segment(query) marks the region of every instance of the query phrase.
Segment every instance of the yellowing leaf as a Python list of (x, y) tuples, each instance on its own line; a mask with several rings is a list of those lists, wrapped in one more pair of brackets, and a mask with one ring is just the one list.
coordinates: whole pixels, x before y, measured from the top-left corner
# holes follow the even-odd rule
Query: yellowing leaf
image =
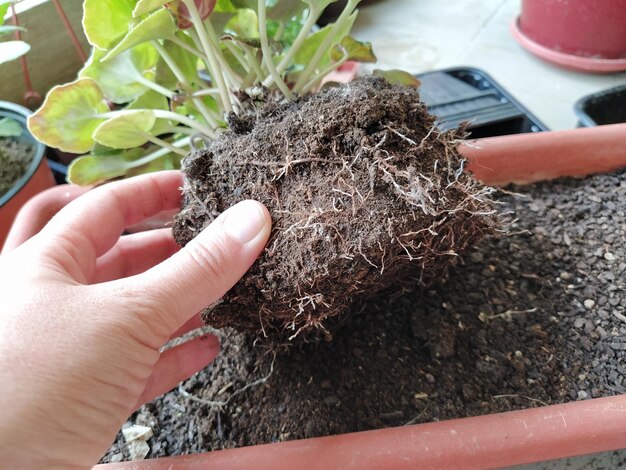
[(373, 63), (377, 61), (377, 59), (373, 52), (371, 42), (361, 42), (349, 36), (343, 38), (339, 44), (335, 45), (331, 51), (331, 59), (336, 62), (345, 58), (345, 59), (365, 63)]
[(385, 79), (390, 83), (396, 85), (401, 85), (408, 86), (416, 88), (420, 86), (421, 82), (419, 80), (409, 73), (401, 70), (386, 70), (376, 69), (371, 73), (375, 76), (381, 77)]
[(48, 94), (41, 108), (28, 118), (28, 128), (35, 137), (44, 144), (72, 153), (84, 153), (90, 150), (94, 144), (92, 134), (95, 129), (104, 119), (98, 115), (109, 111), (102, 92), (96, 82), (87, 78), (82, 78), (74, 82), (54, 87)]
[(126, 110), (120, 112), (115, 116), (108, 119), (100, 124), (93, 133), (94, 140), (100, 144), (109, 147), (119, 149), (129, 149), (138, 147), (148, 142), (147, 134), (154, 127), (156, 120), (154, 113), (150, 110)]

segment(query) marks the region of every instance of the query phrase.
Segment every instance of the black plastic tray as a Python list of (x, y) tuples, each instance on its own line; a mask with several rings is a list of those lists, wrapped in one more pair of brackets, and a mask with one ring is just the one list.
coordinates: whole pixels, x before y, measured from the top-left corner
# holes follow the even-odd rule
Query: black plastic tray
[(455, 128), (465, 121), (469, 122), (468, 130), (473, 138), (486, 137), (522, 133), (545, 131), (549, 129), (485, 72), (479, 69), (468, 67), (459, 67), (424, 73), (415, 76), (421, 81), (420, 92), (421, 98), (428, 107), (430, 112), (438, 116), (438, 125), (443, 130)]
[(586, 127), (591, 127), (609, 124), (626, 123), (626, 84), (586, 96), (577, 101), (574, 108), (579, 120), (579, 126)]

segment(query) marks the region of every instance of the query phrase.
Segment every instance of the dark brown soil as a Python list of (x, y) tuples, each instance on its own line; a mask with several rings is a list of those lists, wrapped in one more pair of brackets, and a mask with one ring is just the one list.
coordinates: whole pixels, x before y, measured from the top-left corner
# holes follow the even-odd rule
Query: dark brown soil
[(331, 319), (348, 310), (355, 303), (382, 294), (392, 296), (440, 281), (462, 253), (493, 230), (495, 215), (489, 196), (492, 190), (477, 183), (463, 169), (463, 161), (456, 150), (455, 133), (440, 134), (414, 88), (391, 85), (381, 79), (369, 78), (287, 102), (272, 102), (244, 117), (230, 116), (231, 132), (227, 132), (206, 149), (196, 153), (184, 161), (186, 203), (178, 217), (174, 231), (176, 239), (184, 245), (224, 210), (245, 198), (263, 201), (273, 216), (273, 230), (266, 249), (249, 273), (216, 305), (203, 312), (204, 323), (217, 328), (232, 327), (285, 341), (306, 332), (331, 338)]
[(29, 143), (11, 138), (0, 138), (0, 197), (10, 190), (19, 179), (25, 174), (33, 159), (34, 153), (34, 147)]
[[(295, 345), (279, 355), (263, 353), (266, 349), (231, 331), (224, 333), (222, 354), (212, 365), (131, 417), (130, 423), (148, 424), (155, 430), (149, 458), (245, 445), (469, 416), (624, 393), (626, 389), (626, 172), (577, 180), (567, 180), (518, 188), (524, 197), (504, 196), (502, 211), (512, 211), (508, 234), (489, 237), (452, 269), (447, 284), (369, 305), (358, 315), (348, 317), (349, 328), (338, 329), (333, 342)], [(123, 438), (119, 438), (105, 457), (105, 461), (129, 458)], [(235, 395), (235, 391), (267, 375), (273, 361), (273, 374), (265, 381)], [(221, 407), (206, 402), (229, 401)]]

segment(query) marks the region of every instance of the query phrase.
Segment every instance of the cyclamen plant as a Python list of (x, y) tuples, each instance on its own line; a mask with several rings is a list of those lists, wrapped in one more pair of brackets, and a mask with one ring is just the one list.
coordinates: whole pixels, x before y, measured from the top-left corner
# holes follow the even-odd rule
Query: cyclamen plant
[[(64, 151), (86, 155), (75, 160), (69, 168), (68, 182), (86, 185), (145, 172), (179, 167), (181, 158), (198, 146), (216, 137), (226, 128), (228, 113), (240, 113), (242, 92), (253, 98), (264, 93), (264, 86), (288, 98), (315, 90), (326, 76), (347, 61), (372, 62), (376, 60), (369, 43), (358, 41), (348, 34), (358, 14), (355, 9), (360, 0), (349, 0), (336, 22), (317, 30), (316, 22), (331, 0), (85, 0), (83, 25), (87, 38), (93, 46), (90, 59), (79, 73), (76, 81), (52, 88), (42, 107), (29, 119), (29, 129), (41, 142)], [(412, 80), (408, 74), (390, 72), (395, 81)]]

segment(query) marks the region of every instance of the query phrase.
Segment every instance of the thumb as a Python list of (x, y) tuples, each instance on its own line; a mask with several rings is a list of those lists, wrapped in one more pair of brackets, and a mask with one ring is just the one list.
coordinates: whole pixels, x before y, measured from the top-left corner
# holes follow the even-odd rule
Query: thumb
[(132, 283), (146, 299), (168, 318), (161, 318), (156, 314), (152, 321), (164, 322), (172, 333), (182, 325), (194, 314), (218, 300), (241, 278), (254, 262), (266, 244), (271, 230), (271, 218), (266, 208), (258, 202), (247, 200), (237, 204), (223, 213), (209, 226), (183, 248), (171, 257), (148, 271), (133, 278)]

